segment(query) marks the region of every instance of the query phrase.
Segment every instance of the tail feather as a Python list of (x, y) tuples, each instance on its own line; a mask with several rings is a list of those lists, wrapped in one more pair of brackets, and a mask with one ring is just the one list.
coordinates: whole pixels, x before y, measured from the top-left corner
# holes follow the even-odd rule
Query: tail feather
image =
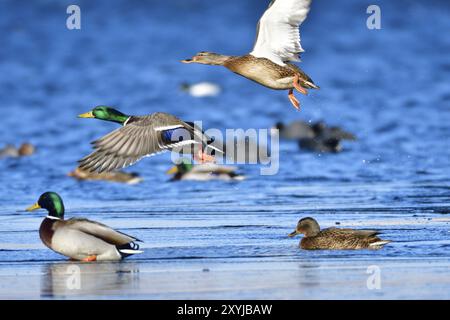
[(379, 240), (381, 241), (377, 241), (372, 243), (371, 242), (369, 246), (382, 246), (393, 241), (388, 240)]
[(122, 245), (117, 245), (116, 247), (118, 251), (121, 255), (122, 257), (126, 257), (135, 254), (143, 253), (143, 251), (141, 250), (139, 250), (139, 246), (137, 243), (133, 242), (129, 242), (129, 243)]

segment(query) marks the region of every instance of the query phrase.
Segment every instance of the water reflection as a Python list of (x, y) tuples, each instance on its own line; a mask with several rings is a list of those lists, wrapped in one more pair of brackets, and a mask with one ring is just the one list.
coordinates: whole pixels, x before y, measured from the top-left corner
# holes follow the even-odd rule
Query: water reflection
[(132, 291), (138, 287), (139, 281), (139, 266), (132, 262), (78, 263), (80, 262), (63, 262), (59, 263), (47, 264), (43, 266), (43, 271), (41, 275), (41, 298), (67, 298), (79, 296), (85, 298), (91, 296), (99, 298), (104, 295), (109, 297), (117, 295), (126, 296), (128, 292)]

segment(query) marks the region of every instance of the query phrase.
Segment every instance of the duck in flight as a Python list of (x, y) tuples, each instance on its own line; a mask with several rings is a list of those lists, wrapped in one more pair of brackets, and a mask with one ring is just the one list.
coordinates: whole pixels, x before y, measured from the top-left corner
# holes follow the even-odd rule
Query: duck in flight
[(252, 51), (248, 54), (240, 56), (230, 56), (209, 52), (201, 52), (190, 59), (181, 60), (185, 63), (195, 63), (211, 65), (221, 65), (233, 72), (269, 88), (277, 90), (289, 90), (288, 97), (292, 104), (298, 110), (301, 105), (293, 93), (294, 88), (302, 94), (307, 94), (307, 89), (319, 89), (308, 75), (291, 62), (299, 61), (299, 54), (304, 51), (300, 42), (299, 26), (306, 19), (312, 0), (272, 0), (265, 12), (258, 23), (256, 40)]
[(220, 149), (210, 145), (214, 140), (208, 137), (191, 122), (185, 122), (168, 113), (158, 112), (149, 115), (139, 116), (130, 116), (108, 106), (97, 106), (91, 111), (79, 115), (80, 118), (92, 118), (119, 123), (122, 127), (91, 143), (95, 151), (79, 161), (79, 168), (91, 172), (107, 172), (125, 167), (135, 163), (144, 157), (149, 156), (176, 148), (182, 148), (202, 144), (194, 158), (201, 162), (212, 162), (215, 158), (202, 150), (209, 150), (211, 154), (216, 151), (223, 153)]

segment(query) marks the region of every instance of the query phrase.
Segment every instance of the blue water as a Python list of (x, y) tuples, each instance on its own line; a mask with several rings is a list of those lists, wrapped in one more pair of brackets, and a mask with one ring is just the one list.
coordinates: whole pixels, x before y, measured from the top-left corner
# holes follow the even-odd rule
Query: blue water
[[(0, 116), (0, 145), (28, 141), (37, 146), (37, 153), (29, 158), (0, 160), (0, 263), (48, 263), (65, 259), (41, 246), (37, 231), (43, 215), (26, 213), (20, 210), (35, 202), (41, 193), (50, 190), (58, 192), (65, 201), (67, 216), (80, 215), (106, 223), (145, 240), (145, 254), (130, 258), (143, 263), (190, 259), (218, 259), (224, 263), (238, 262), (243, 258), (283, 262), (301, 259), (367, 259), (436, 257), (449, 259), (450, 138), (450, 4), (446, 1), (378, 1), (382, 14), (382, 30), (369, 30), (366, 26), (366, 8), (372, 1), (315, 1), (309, 16), (301, 28), (302, 46), (306, 49), (300, 65), (322, 89), (300, 97), (302, 112), (296, 112), (289, 103), (286, 92), (272, 91), (217, 67), (180, 64), (181, 60), (205, 50), (234, 55), (250, 52), (254, 40), (256, 23), (268, 1), (153, 0), (136, 2), (118, 1), (78, 1), (82, 15), (81, 30), (66, 30), (66, 8), (71, 1), (51, 1), (18, 2), (0, 1)], [(281, 141), (280, 172), (273, 176), (261, 176), (257, 165), (239, 166), (248, 180), (239, 183), (209, 182), (170, 182), (164, 172), (171, 166), (169, 154), (147, 158), (127, 170), (137, 172), (146, 180), (134, 186), (93, 182), (80, 183), (66, 176), (76, 165), (76, 161), (91, 151), (89, 142), (116, 128), (115, 124), (76, 118), (77, 114), (88, 111), (98, 104), (112, 105), (126, 113), (138, 115), (161, 111), (169, 112), (187, 120), (202, 120), (204, 128), (269, 128), (277, 121), (322, 120), (355, 133), (359, 140), (345, 144), (341, 154), (323, 155), (299, 151), (296, 143)], [(313, 216), (325, 227), (340, 222), (342, 226), (380, 229), (393, 243), (380, 251), (334, 252), (307, 252), (296, 249), (297, 241), (286, 237), (300, 217)], [(178, 89), (182, 82), (212, 81), (224, 89), (218, 97), (195, 99)]]

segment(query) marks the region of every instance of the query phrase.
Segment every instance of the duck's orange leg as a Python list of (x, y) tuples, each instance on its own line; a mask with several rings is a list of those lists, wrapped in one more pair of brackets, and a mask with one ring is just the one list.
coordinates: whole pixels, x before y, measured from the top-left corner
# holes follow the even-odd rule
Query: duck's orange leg
[(299, 76), (297, 75), (295, 75), (293, 81), (293, 85), (296, 90), (305, 95), (307, 95), (307, 93), (308, 93), (306, 89), (301, 86), (299, 82)]
[(197, 162), (203, 163), (214, 162), (215, 160), (215, 158), (213, 156), (209, 155), (208, 154), (203, 152), (202, 148), (200, 148), (198, 152), (194, 157), (194, 160), (199, 161)]
[(82, 259), (82, 261), (87, 262), (92, 262), (97, 260), (97, 256), (95, 255), (92, 255), (88, 256), (86, 258)]
[(290, 89), (289, 92), (288, 97), (294, 107), (298, 110), (300, 110), (300, 104), (296, 97), (295, 97), (293, 93), (293, 89)]

